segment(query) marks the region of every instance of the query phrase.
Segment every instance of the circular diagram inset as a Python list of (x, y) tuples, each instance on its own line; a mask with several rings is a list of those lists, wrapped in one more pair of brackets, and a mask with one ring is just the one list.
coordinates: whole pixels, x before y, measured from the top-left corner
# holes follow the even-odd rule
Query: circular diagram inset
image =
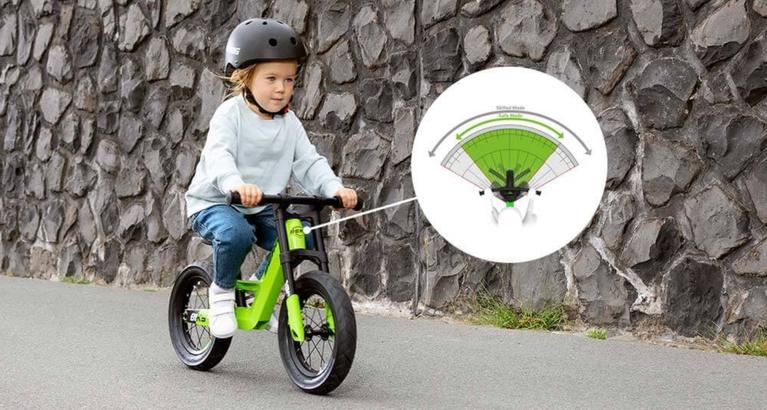
[(411, 158), (413, 182), (419, 204), (428, 220), (446, 240), (463, 251), (479, 258), (497, 262), (522, 262), (540, 258), (560, 249), (579, 234), (591, 220), (600, 202), (606, 182), (607, 162), (605, 144), (598, 122), (584, 101), (566, 85), (553, 77), (534, 70), (513, 67), (492, 68), (471, 75), (450, 86), (429, 108), (418, 128)]

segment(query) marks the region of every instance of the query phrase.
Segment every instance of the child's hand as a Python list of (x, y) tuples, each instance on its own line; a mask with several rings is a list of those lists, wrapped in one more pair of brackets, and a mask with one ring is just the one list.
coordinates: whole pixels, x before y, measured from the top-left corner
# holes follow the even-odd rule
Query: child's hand
[(348, 209), (352, 209), (356, 206), (357, 202), (357, 196), (356, 192), (352, 189), (346, 188), (341, 188), (333, 195), (340, 198), (344, 207)]
[(243, 184), (233, 189), (234, 191), (239, 193), (241, 198), (242, 205), (246, 207), (252, 207), (257, 205), (261, 200), (262, 196), (262, 192), (258, 186), (253, 184)]

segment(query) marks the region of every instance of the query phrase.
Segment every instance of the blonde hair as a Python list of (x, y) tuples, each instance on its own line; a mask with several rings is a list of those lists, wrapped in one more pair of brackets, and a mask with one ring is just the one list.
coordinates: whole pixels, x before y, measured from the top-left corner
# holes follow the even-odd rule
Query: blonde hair
[(230, 76), (218, 76), (227, 82), (227, 91), (222, 99), (225, 100), (235, 96), (241, 95), (251, 82), (257, 66), (259, 64), (253, 64), (243, 69), (235, 69)]

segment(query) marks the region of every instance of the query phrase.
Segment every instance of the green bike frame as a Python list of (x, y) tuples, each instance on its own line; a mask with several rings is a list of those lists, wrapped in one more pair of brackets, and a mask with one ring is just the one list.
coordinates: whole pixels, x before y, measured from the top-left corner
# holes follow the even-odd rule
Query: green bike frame
[[(237, 306), (235, 312), (238, 328), (244, 330), (262, 330), (266, 329), (281, 289), (286, 282), (283, 265), (286, 260), (281, 253), (280, 244), (283, 240), (277, 240), (275, 244), (264, 275), (261, 280), (237, 280), (235, 287), (236, 291), (252, 292), (255, 296), (253, 302), (249, 307)], [(299, 297), (292, 292), (288, 292), (286, 299), (288, 314), (288, 321), (293, 341), (304, 341), (305, 337)], [(290, 251), (305, 250), (306, 245), (302, 222), (299, 218), (289, 218), (284, 221), (287, 246)], [(197, 312), (195, 321), (197, 325), (208, 326), (208, 309), (202, 309)], [(278, 239), (281, 235), (278, 231)]]

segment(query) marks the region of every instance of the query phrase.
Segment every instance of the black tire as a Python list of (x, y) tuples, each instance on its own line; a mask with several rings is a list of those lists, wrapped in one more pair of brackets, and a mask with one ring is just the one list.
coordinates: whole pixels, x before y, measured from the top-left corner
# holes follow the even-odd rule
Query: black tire
[(218, 339), (212, 336), (208, 327), (199, 326), (185, 321), (183, 316), (186, 309), (205, 309), (209, 308), (207, 290), (211, 282), (210, 275), (202, 264), (193, 264), (188, 266), (180, 273), (176, 279), (170, 295), (168, 315), (169, 330), (172, 345), (177, 355), (182, 362), (189, 367), (196, 370), (209, 370), (218, 364), (224, 357), (230, 345), (232, 338)]
[[(286, 300), (282, 304), (279, 316), (278, 337), (279, 349), (283, 364), (291, 380), (303, 391), (313, 394), (326, 394), (332, 391), (342, 383), (351, 368), (356, 349), (356, 320), (349, 297), (340, 284), (326, 273), (319, 271), (312, 271), (301, 276), (295, 283), (295, 292), (299, 297), (305, 329), (323, 334), (315, 334), (302, 343), (294, 342), (289, 331)], [(329, 305), (335, 324), (335, 332), (330, 331), (325, 313), (324, 305)], [(331, 353), (325, 358), (326, 348)], [(317, 359), (316, 352), (319, 357), (319, 365)], [(311, 357), (315, 357), (314, 364)]]

